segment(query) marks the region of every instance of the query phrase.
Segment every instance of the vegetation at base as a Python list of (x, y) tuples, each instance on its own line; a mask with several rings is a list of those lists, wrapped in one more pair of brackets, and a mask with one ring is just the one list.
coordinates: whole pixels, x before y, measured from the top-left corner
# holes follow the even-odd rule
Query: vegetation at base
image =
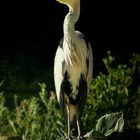
[(56, 138), (58, 136), (58, 132), (57, 129), (62, 126), (63, 127), (61, 114), (53, 92), (49, 93), (47, 91), (45, 88), (47, 86), (44, 84), (39, 84), (41, 88), (41, 90), (39, 93), (40, 98), (34, 97), (29, 98), (31, 99), (23, 99), (20, 103), (20, 104), (17, 103), (18, 99), (18, 97), (16, 94), (14, 98), (14, 102), (15, 108), (14, 106), (13, 110), (9, 110), (5, 105), (5, 100), (3, 96), (4, 92), (0, 94), (0, 135), (3, 136), (14, 136), (21, 135), (23, 140), (34, 139), (40, 140), (45, 139), (51, 140)]
[(89, 94), (88, 93), (88, 98), (82, 120), (83, 124), (84, 132), (85, 130), (89, 130), (96, 125), (96, 120), (98, 119), (105, 114), (111, 113), (114, 112), (123, 112), (125, 120), (125, 129), (135, 129), (139, 128), (140, 120), (140, 90), (139, 75), (140, 77), (140, 68), (139, 64), (140, 60), (140, 56), (135, 54), (134, 54), (130, 60), (130, 62), (128, 65), (124, 64), (120, 64), (116, 66), (113, 66), (113, 62), (115, 61), (115, 58), (111, 56), (111, 52), (108, 52), (107, 57), (103, 59), (103, 61), (105, 65), (107, 70), (107, 74), (103, 74), (101, 71), (93, 81), (91, 86), (91, 90)]
[[(108, 73), (105, 74), (101, 72), (94, 78), (92, 83), (90, 92), (88, 95), (86, 105), (82, 117), (81, 124), (84, 135), (88, 134), (91, 136), (98, 137), (108, 135), (117, 130), (119, 130), (122, 128), (117, 128), (112, 125), (114, 120), (114, 119), (107, 121), (106, 119), (106, 126), (109, 126), (112, 131), (108, 131), (107, 129), (101, 127), (104, 122), (102, 118), (106, 114), (111, 114), (115, 112), (120, 112), (123, 114), (124, 122), (124, 129), (123, 131), (139, 129), (140, 131), (140, 87), (139, 82), (140, 68), (139, 64), (140, 60), (140, 56), (135, 54), (132, 57), (129, 64), (124, 64), (114, 65), (115, 59), (108, 51), (107, 57), (103, 59), (103, 63), (104, 63)], [(37, 96), (31, 96), (27, 98), (23, 98), (19, 97), (19, 94), (13, 94), (13, 96), (10, 100), (11, 107), (6, 105), (9, 100), (7, 100), (8, 94), (4, 90), (0, 92), (0, 136), (21, 136), (23, 140), (34, 140), (32, 139), (43, 140), (62, 139), (59, 132), (62, 130), (66, 133), (66, 126), (63, 119), (61, 115), (61, 111), (54, 92), (47, 90), (50, 88), (44, 83), (37, 83), (40, 90)], [(0, 86), (2, 87), (5, 81), (1, 80)], [(101, 126), (98, 129), (94, 127)], [(117, 119), (116, 123), (120, 122)], [(121, 127), (123, 125), (117, 125)], [(16, 78), (13, 79), (16, 81)], [(99, 125), (98, 123), (102, 123)], [(11, 94), (8, 95), (11, 96)]]

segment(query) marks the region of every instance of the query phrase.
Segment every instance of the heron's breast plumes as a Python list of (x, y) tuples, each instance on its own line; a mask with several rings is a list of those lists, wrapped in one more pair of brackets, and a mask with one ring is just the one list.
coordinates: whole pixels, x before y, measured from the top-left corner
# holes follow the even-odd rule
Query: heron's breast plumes
[(72, 40), (67, 40), (66, 42), (65, 40), (63, 46), (64, 50), (64, 55), (65, 61), (67, 65), (68, 66), (73, 69), (74, 69), (79, 72), (85, 73), (86, 59), (85, 60), (86, 56), (86, 50), (85, 48), (84, 50), (85, 46), (83, 47), (82, 45), (84, 44), (79, 44), (79, 42)]

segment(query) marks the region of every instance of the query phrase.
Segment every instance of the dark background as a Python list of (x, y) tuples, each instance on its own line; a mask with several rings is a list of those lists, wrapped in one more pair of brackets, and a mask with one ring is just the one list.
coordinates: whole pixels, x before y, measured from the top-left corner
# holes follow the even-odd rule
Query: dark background
[[(25, 57), (29, 57), (33, 63), (39, 63), (44, 69), (53, 68), (53, 62), (56, 50), (60, 39), (63, 35), (63, 23), (64, 17), (68, 11), (68, 8), (65, 6), (60, 4), (54, 0), (48, 0), (45, 6), (47, 8), (1, 8), (0, 15), (0, 59), (9, 59), (14, 61), (13, 57), (17, 55), (22, 57), (22, 59)], [(94, 76), (98, 74), (99, 71), (104, 71), (104, 67), (102, 62), (102, 58), (106, 56), (107, 49), (111, 51), (113, 55), (115, 55), (117, 63), (127, 63), (132, 55), (132, 53), (138, 53), (138, 44), (136, 44), (136, 40), (135, 36), (134, 31), (136, 31), (136, 20), (133, 14), (135, 13), (132, 8), (110, 7), (109, 8), (105, 6), (102, 8), (98, 8), (94, 7), (92, 1), (87, 1), (81, 0), (81, 13), (79, 21), (76, 24), (76, 29), (80, 31), (86, 35), (89, 39), (91, 43), (93, 51), (94, 59)]]

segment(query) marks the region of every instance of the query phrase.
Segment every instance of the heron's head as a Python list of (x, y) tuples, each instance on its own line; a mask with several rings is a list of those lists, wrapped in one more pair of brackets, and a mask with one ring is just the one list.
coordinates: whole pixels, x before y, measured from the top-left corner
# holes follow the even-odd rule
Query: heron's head
[(73, 7), (78, 4), (79, 5), (80, 4), (80, 0), (55, 0), (63, 4)]

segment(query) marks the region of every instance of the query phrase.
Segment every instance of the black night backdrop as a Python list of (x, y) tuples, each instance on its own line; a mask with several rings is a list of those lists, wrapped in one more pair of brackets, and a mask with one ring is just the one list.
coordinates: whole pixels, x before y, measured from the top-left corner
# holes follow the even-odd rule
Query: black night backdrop
[[(55, 52), (57, 48), (59, 41), (63, 35), (63, 21), (64, 17), (68, 11), (67, 7), (58, 3), (54, 1), (47, 1), (46, 8), (2, 8), (1, 10), (0, 37), (1, 41), (0, 50), (0, 59), (6, 59), (12, 62), (19, 61), (15, 59), (30, 59), (33, 63), (25, 65), (25, 69), (27, 70), (35, 63), (40, 65), (40, 69), (45, 68), (43, 69), (53, 68), (53, 64)], [(107, 50), (110, 50), (116, 56), (119, 63), (123, 63), (128, 61), (131, 56), (134, 52), (138, 53), (138, 48), (136, 44), (131, 44), (133, 36), (132, 30), (132, 26), (135, 26), (130, 22), (133, 20), (132, 15), (127, 14), (126, 10), (130, 9), (112, 8), (106, 8), (108, 7), (100, 8), (95, 8), (91, 6), (93, 2), (81, 1), (81, 13), (79, 21), (76, 24), (76, 29), (80, 31), (86, 35), (91, 43), (93, 51), (94, 59), (94, 76), (103, 69), (102, 64), (102, 59), (106, 54)]]
[[(55, 53), (60, 40), (63, 35), (63, 21), (65, 16), (68, 11), (67, 7), (58, 3), (55, 0), (51, 1), (51, 0), (46, 2), (46, 8), (1, 8), (0, 11), (0, 82), (3, 82), (0, 88), (8, 96), (6, 100), (11, 100), (11, 94), (14, 93), (25, 93), (25, 92), (33, 94), (39, 91), (38, 82), (42, 83), (46, 83), (48, 90), (54, 90), (53, 75), (53, 65)], [(133, 53), (139, 53), (137, 45), (133, 43), (134, 39), (133, 32), (135, 29), (133, 21), (135, 20), (129, 9), (106, 7), (98, 8), (93, 6), (92, 0), (81, 0), (81, 13), (80, 18), (76, 24), (76, 30), (78, 30), (85, 34), (88, 38), (92, 46), (93, 53), (94, 63), (93, 77), (95, 78), (100, 72), (107, 73), (107, 71), (103, 63), (102, 59), (107, 56), (107, 50), (111, 51), (111, 53), (115, 58), (115, 65), (122, 64), (128, 64), (131, 57)], [(29, 95), (20, 95), (21, 97)]]

